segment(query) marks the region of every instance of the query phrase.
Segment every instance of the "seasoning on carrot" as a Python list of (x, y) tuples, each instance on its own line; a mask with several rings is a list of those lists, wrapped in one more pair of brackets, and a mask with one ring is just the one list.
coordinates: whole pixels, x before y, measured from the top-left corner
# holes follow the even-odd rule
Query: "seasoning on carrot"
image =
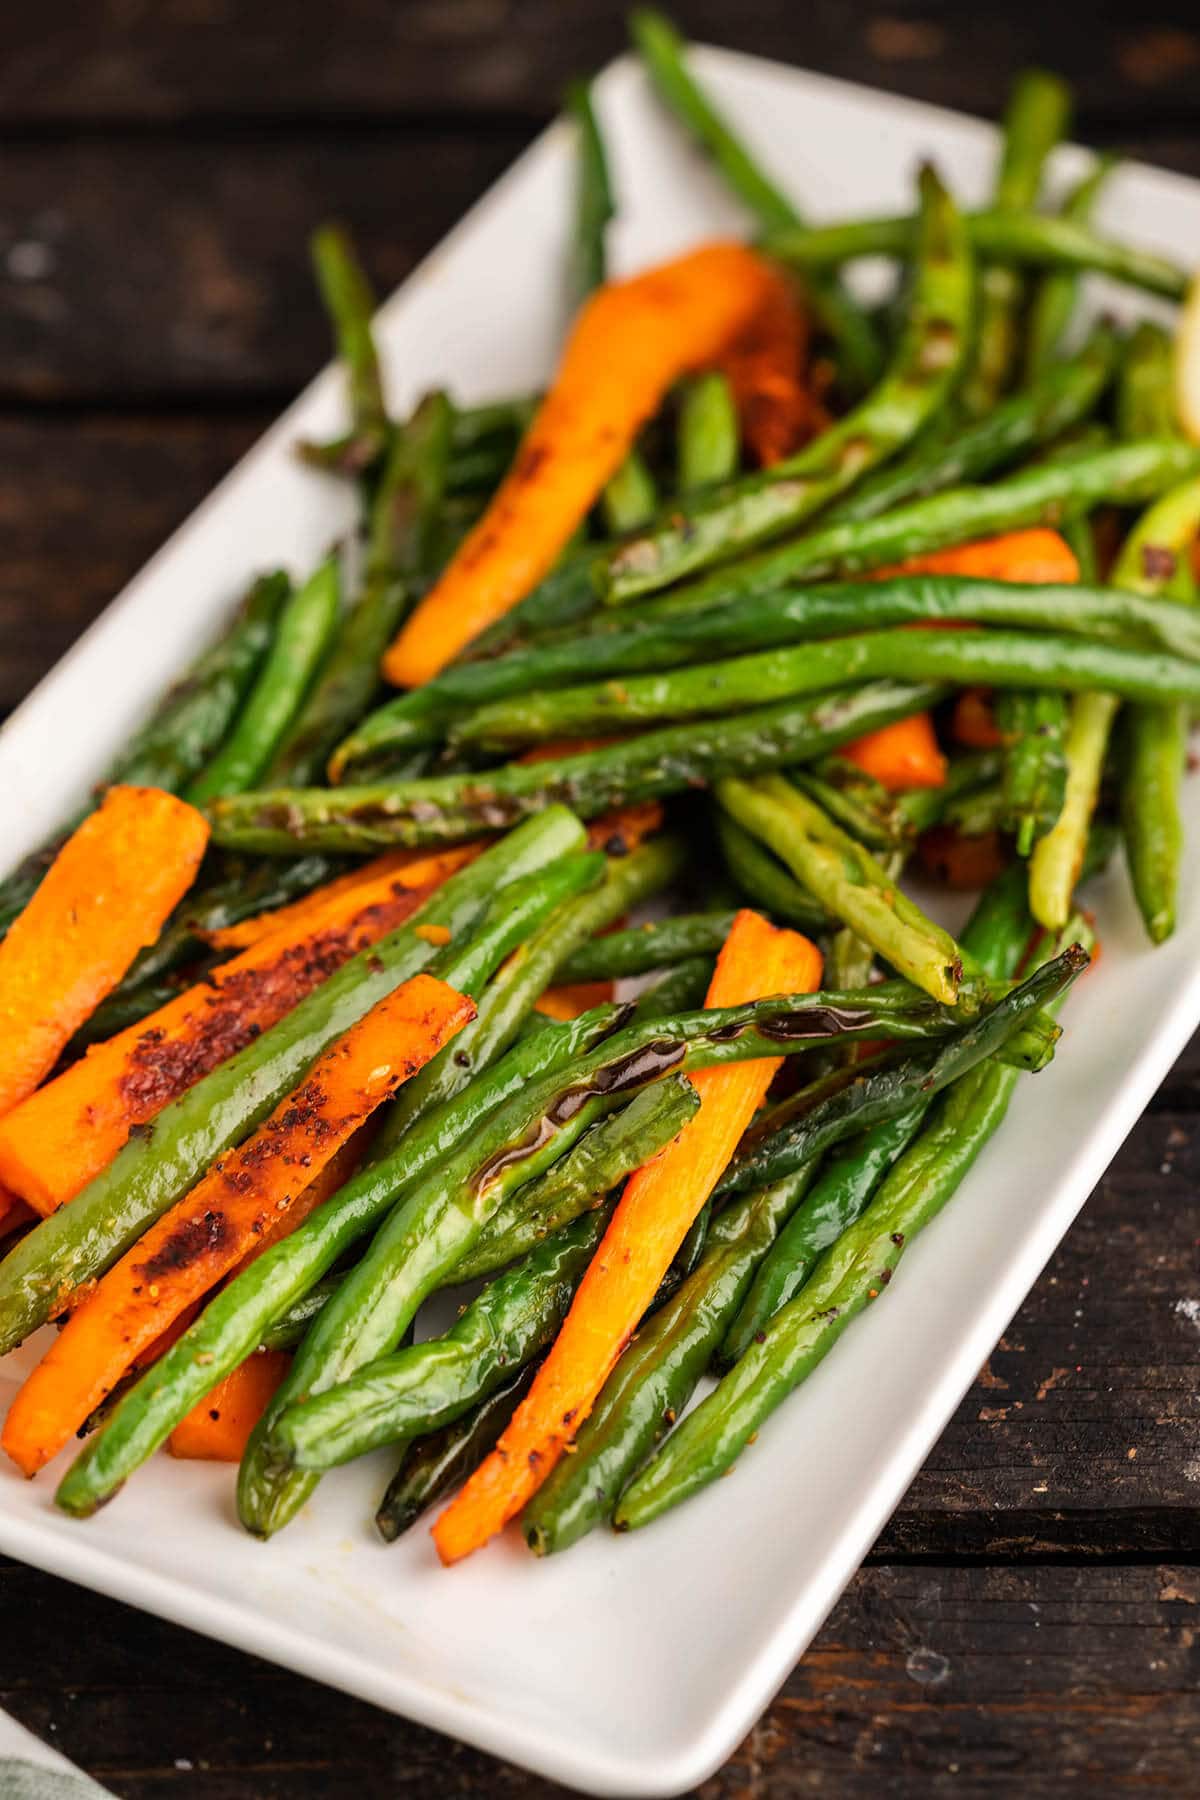
[(168, 1211), (104, 1277), (82, 1302), (13, 1401), (0, 1443), (21, 1470), (31, 1477), (57, 1453), (145, 1349), (242, 1259), (371, 1113), (475, 1016), (474, 1004), (438, 979), (421, 973), (387, 996), (323, 1053), (300, 1084), (242, 1146), (218, 1160), (190, 1194)]
[(71, 1036), (122, 978), (139, 950), (155, 940), (166, 918), (193, 881), (208, 841), (209, 825), (197, 810), (162, 790), (127, 786), (111, 788), (102, 803), (65, 842), (26, 908), (13, 923), (0, 946), (0, 1117), (31, 1094), (55, 1063)]
[(776, 273), (760, 256), (736, 243), (711, 243), (624, 282), (606, 284), (584, 305), (571, 330), (556, 376), (523, 441), (511, 471), (438, 582), (408, 620), (384, 657), (384, 675), (397, 685), (415, 687), (432, 678), (482, 630), (506, 614), (547, 573), (675, 380), (715, 361), (762, 304)]
[(434, 888), (475, 858), (486, 845), (480, 842), (434, 851), (391, 850), (288, 904), (245, 919), (230, 926), (199, 933), (214, 950), (227, 951), (243, 949), (280, 929), (319, 928), (334, 903), (348, 895), (367, 896), (366, 903), (371, 903), (375, 886), (390, 880), (405, 888)]
[(163, 1108), (284, 1015), (354, 954), (379, 940), (410, 916), (428, 895), (428, 889), (409, 889), (388, 876), (365, 891), (342, 893), (296, 929), (282, 927), (137, 1024), (100, 1045), (0, 1121), (0, 1178), (44, 1217), (75, 1196), (121, 1150), (132, 1130), (151, 1121)]
[[(442, 1561), (451, 1564), (483, 1545), (517, 1513), (546, 1478), (589, 1413), (599, 1391), (642, 1316), (693, 1221), (705, 1203), (767, 1091), (781, 1059), (768, 1059), (699, 1071), (692, 1078), (701, 1095), (701, 1110), (670, 1145), (631, 1177), (549, 1355), (498, 1444), (437, 1523), (433, 1533)], [(709, 1006), (731, 1005), (775, 994), (812, 991), (819, 985), (822, 963), (818, 950), (798, 933), (773, 927), (756, 913), (739, 911), (720, 955), (707, 996)]]
[(290, 1368), (292, 1357), (285, 1351), (257, 1351), (223, 1379), (177, 1426), (167, 1442), (171, 1455), (179, 1459), (216, 1461), (236, 1464), (240, 1462), (253, 1431)]
[(804, 379), (809, 340), (808, 319), (793, 285), (781, 274), (769, 287), (761, 306), (718, 361), (731, 386), (745, 446), (760, 466), (769, 467), (786, 458), (830, 421)]

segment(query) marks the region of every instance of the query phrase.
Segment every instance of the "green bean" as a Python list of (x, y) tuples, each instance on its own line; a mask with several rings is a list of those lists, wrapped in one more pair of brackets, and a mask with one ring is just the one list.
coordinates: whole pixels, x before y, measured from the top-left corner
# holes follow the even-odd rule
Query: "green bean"
[(1018, 855), (1028, 858), (1037, 840), (1049, 831), (1061, 813), (1065, 797), (1067, 769), (1065, 743), (1069, 718), (1069, 704), (1062, 690), (1034, 690), (997, 693), (993, 703), (997, 726), (1005, 740), (1003, 790), (1004, 827), (1015, 836)]
[(488, 1222), (475, 1246), (454, 1269), (455, 1282), (472, 1281), (513, 1263), (584, 1212), (598, 1206), (611, 1189), (655, 1154), (693, 1117), (700, 1103), (696, 1089), (684, 1076), (671, 1076), (636, 1095), (624, 1109), (598, 1122), (564, 1157), (539, 1178), (513, 1195)]
[(797, 582), (842, 577), (984, 536), (1039, 525), (1059, 525), (1065, 517), (1091, 512), (1100, 504), (1127, 505), (1145, 502), (1200, 471), (1200, 448), (1174, 441), (1154, 439), (1128, 443), (1068, 461), (1036, 464), (989, 486), (964, 486), (909, 503), (877, 519), (830, 524), (720, 569), (669, 596), (674, 611), (699, 611), (717, 604), (733, 605)]
[(313, 1320), (345, 1279), (344, 1272), (336, 1272), (315, 1283), (309, 1291), (294, 1302), (263, 1331), (260, 1348), (266, 1350), (292, 1350), (301, 1342)]
[(666, 967), (696, 955), (715, 956), (723, 945), (736, 915), (730, 910), (674, 916), (601, 936), (579, 946), (562, 964), (557, 977), (566, 984), (629, 977)]
[[(1067, 129), (1071, 100), (1064, 82), (1040, 70), (1030, 70), (1016, 78), (1004, 120), (1002, 156), (994, 193), (994, 208), (1003, 213), (1026, 212), (1036, 205), (1046, 158)], [(1011, 382), (1017, 363), (1018, 314), (1024, 286), (1020, 273), (1006, 262), (988, 262), (981, 273), (973, 364), (963, 385), (961, 401), (968, 414), (977, 417), (988, 412)]]
[(640, 727), (652, 729), (715, 716), (722, 717), (801, 694), (877, 679), (1076, 691), (1099, 688), (1129, 699), (1200, 701), (1200, 666), (1161, 654), (1053, 634), (965, 630), (956, 632), (868, 633), (780, 649), (674, 671), (623, 678), (495, 703), (466, 718), (452, 733), (451, 743), (495, 753), (543, 741), (587, 736)]
[(926, 917), (865, 851), (781, 776), (766, 776), (753, 783), (736, 778), (724, 780), (717, 789), (718, 801), (742, 826), (767, 842), (824, 907), (876, 950), (899, 973), (943, 1003), (954, 1006), (962, 985), (963, 971), (960, 948), (946, 932)]
[(649, 841), (627, 856), (594, 859), (599, 884), (568, 897), (519, 948), (481, 996), (476, 1017), (407, 1084), (388, 1108), (375, 1144), (376, 1159), (398, 1145), (409, 1128), (432, 1107), (444, 1103), (507, 1049), (565, 958), (634, 907), (646, 901), (677, 877), (684, 859), (682, 846), (677, 839), (661, 837)]
[[(797, 1051), (800, 1045), (871, 1031), (890, 1036), (944, 1030), (951, 1021), (909, 990), (900, 995), (791, 996), (628, 1027), (561, 1076), (551, 1075), (496, 1110), (481, 1133), (441, 1167), (437, 1178), (402, 1197), (364, 1257), (317, 1320), (247, 1449), (239, 1477), (239, 1512), (244, 1524), (258, 1535), (270, 1535), (290, 1520), (312, 1491), (313, 1480), (298, 1472), (280, 1472), (272, 1447), (273, 1425), (296, 1395), (313, 1396), (341, 1383), (364, 1364), (392, 1351), (427, 1295), (450, 1278), (509, 1195), (559, 1159), (592, 1123), (667, 1071)], [(356, 1182), (370, 1183), (370, 1170)]]
[(246, 790), (266, 771), (286, 732), (298, 714), (324, 660), (337, 627), (340, 604), (340, 574), (336, 557), (329, 557), (284, 605), (269, 652), (227, 740), (185, 791), (187, 799), (200, 806), (217, 796)]
[(874, 1062), (861, 1063), (853, 1083), (828, 1100), (821, 1091), (818, 1105), (803, 1091), (769, 1110), (755, 1128), (752, 1137), (730, 1165), (714, 1193), (716, 1202), (780, 1179), (834, 1141), (897, 1116), (922, 1096), (931, 1097), (1001, 1048), (1076, 978), (1090, 959), (1078, 946), (1073, 946), (964, 1027), (940, 1048), (910, 1054), (886, 1053)]
[[(1136, 247), (1100, 236), (1078, 221), (1026, 212), (986, 210), (965, 215), (971, 245), (980, 259), (1040, 269), (1066, 269), (1103, 274), (1112, 279), (1180, 302), (1185, 295), (1188, 276), (1177, 263)], [(881, 256), (903, 257), (908, 253), (912, 223), (910, 216), (867, 219), (815, 228), (792, 228), (769, 233), (764, 246), (782, 261), (797, 264), (806, 270), (826, 270), (860, 257)]]
[(573, 287), (577, 295), (586, 296), (606, 280), (605, 236), (607, 227), (615, 215), (615, 205), (604, 147), (594, 109), (589, 84), (575, 81), (567, 91), (567, 109), (577, 125), (575, 224), (573, 251), (574, 273)]
[[(1120, 811), (1131, 883), (1148, 933), (1154, 944), (1164, 941), (1174, 930), (1183, 833), (1180, 811), (1180, 789), (1187, 751), (1188, 709), (1179, 702), (1172, 705), (1139, 705), (1131, 708), (1126, 724), (1125, 755), (1120, 785)], [(1166, 494), (1136, 528), (1113, 578), (1135, 578), (1142, 584), (1160, 583), (1170, 592), (1181, 568), (1190, 575), (1189, 554), (1200, 527), (1200, 478)]]
[(1170, 333), (1156, 322), (1142, 321), (1130, 337), (1126, 349), (1117, 390), (1117, 426), (1120, 436), (1126, 439), (1151, 436), (1166, 438), (1181, 435), (1175, 406), (1173, 368), (1173, 342)]
[(949, 619), (1016, 628), (1072, 632), (1109, 641), (1137, 643), (1200, 659), (1200, 618), (1178, 605), (1147, 601), (1093, 585), (1026, 585), (951, 576), (914, 574), (886, 580), (779, 589), (737, 602), (658, 612), (652, 604), (636, 616), (611, 616), (561, 642), (549, 643), (487, 663), (464, 665), (380, 709), (334, 758), (339, 775), (355, 760), (360, 742), (377, 755), (398, 754), (423, 742), (440, 743), (456, 717), (491, 702), (553, 690), (579, 680), (674, 667), (716, 655), (729, 655), (908, 622)]
[(601, 507), (605, 526), (610, 533), (618, 535), (645, 527), (654, 516), (658, 502), (657, 487), (652, 473), (640, 451), (636, 447), (630, 451), (621, 467), (606, 485), (601, 496)]
[(686, 959), (665, 972), (660, 978), (642, 989), (634, 1001), (630, 1022), (642, 1022), (665, 1017), (703, 1005), (712, 974), (713, 958), (706, 956), (694, 956)]
[(718, 809), (715, 816), (717, 838), (728, 871), (735, 883), (751, 900), (785, 923), (813, 933), (822, 933), (831, 922), (816, 897), (808, 892), (770, 851), (723, 809)]
[(427, 1117), (407, 1138), (401, 1151), (362, 1171), (292, 1233), (268, 1250), (217, 1294), (191, 1328), (145, 1375), (114, 1412), (103, 1433), (88, 1444), (60, 1490), (65, 1509), (85, 1516), (111, 1496), (214, 1385), (245, 1359), (343, 1256), (388, 1210), (405, 1188), (429, 1178), (463, 1142), (477, 1135), (491, 1115), (553, 1069), (561, 1069), (605, 1038), (624, 1009), (608, 1005), (523, 1041), (473, 1083), (450, 1105)]
[(954, 205), (929, 168), (920, 174), (921, 210), (914, 245), (915, 273), (909, 320), (891, 366), (878, 387), (854, 410), (795, 455), (764, 471), (677, 506), (659, 526), (622, 544), (598, 567), (605, 600), (619, 605), (662, 588), (793, 529), (871, 469), (911, 441), (942, 404), (958, 376), (967, 344), (973, 286), (971, 262)]
[(794, 770), (790, 778), (795, 786), (860, 843), (878, 852), (891, 852), (903, 846), (910, 846), (916, 835), (909, 794), (895, 794), (847, 758), (834, 754), (807, 768)]
[(325, 225), (312, 234), (311, 253), (320, 291), (333, 326), (338, 353), (347, 369), (351, 405), (352, 463), (360, 470), (384, 450), (388, 436), (388, 418), (381, 371), (370, 326), (376, 300), (347, 232), (337, 225)]
[(393, 1543), (429, 1508), (456, 1489), (476, 1469), (495, 1446), (529, 1388), (540, 1364), (536, 1361), (522, 1369), (460, 1419), (409, 1445), (376, 1513), (375, 1522), (384, 1542)]
[(774, 1187), (740, 1199), (714, 1219), (709, 1246), (697, 1270), (642, 1327), (605, 1384), (568, 1457), (564, 1457), (523, 1512), (522, 1529), (531, 1548), (541, 1556), (568, 1548), (607, 1517), (626, 1482), (687, 1404), (756, 1266), (783, 1222), (799, 1207), (816, 1166), (811, 1163)]
[[(739, 458), (739, 420), (733, 394), (728, 380), (722, 372), (713, 370), (694, 378), (685, 385), (681, 399), (677, 435), (677, 487), (681, 494), (693, 493), (731, 479), (736, 475)], [(645, 521), (634, 521), (630, 529)]]
[[(1061, 437), (1089, 416), (1112, 377), (1121, 341), (1112, 326), (1100, 324), (1074, 358), (1045, 367), (1026, 390), (1012, 395), (981, 416), (947, 436), (943, 420), (937, 420), (906, 454), (861, 483), (825, 513), (826, 524), (874, 518), (908, 502), (988, 476)], [(1048, 280), (1072, 279), (1053, 275)]]
[[(61, 1296), (103, 1273), (199, 1176), (223, 1150), (240, 1141), (273, 1109), (320, 1053), (388, 992), (435, 960), (434, 947), (421, 932), (430, 925), (450, 930), (452, 941), (438, 962), (477, 983), (523, 939), (545, 908), (538, 882), (551, 902), (556, 896), (554, 864), (581, 842), (581, 827), (571, 815), (558, 811), (531, 822), (449, 879), (406, 924), (349, 961), (269, 1029), (159, 1112), (152, 1133), (133, 1136), (113, 1160), (68, 1206), (38, 1223), (0, 1266), (0, 1355), (12, 1348), (48, 1317)], [(498, 888), (493, 921), (473, 938), (469, 936)], [(521, 881), (514, 897), (506, 891)]]
[(286, 1467), (319, 1474), (385, 1445), (424, 1434), (454, 1420), (497, 1388), (508, 1374), (545, 1350), (555, 1335), (608, 1222), (604, 1210), (584, 1214), (486, 1287), (444, 1336), (374, 1359), (330, 1390), (291, 1401), (273, 1423), (270, 1452)]
[[(203, 653), (111, 763), (100, 786), (121, 783), (160, 787), (179, 793), (216, 750), (227, 733), (268, 651), (278, 615), (290, 592), (290, 582), (281, 571), (258, 578), (217, 642)], [(0, 884), (0, 934), (27, 905), (69, 832), (93, 809), (90, 803), (54, 838), (29, 855)]]
[[(784, 229), (801, 224), (797, 210), (760, 168), (686, 68), (684, 40), (663, 14), (640, 8), (630, 16), (629, 27), (637, 49), (660, 96), (711, 157), (731, 190), (753, 213), (765, 231)], [(811, 299), (825, 330), (837, 348), (840, 380), (852, 395), (862, 392), (878, 379), (884, 356), (871, 320), (850, 293), (836, 281), (817, 279), (811, 282)]]
[(484, 772), (471, 771), (402, 782), (323, 789), (277, 790), (223, 798), (210, 807), (214, 843), (228, 848), (291, 856), (304, 848), (356, 853), (375, 848), (455, 842), (512, 823), (564, 798), (586, 819), (618, 806), (681, 792), (736, 770), (756, 770), (804, 761), (938, 701), (943, 690), (931, 686), (881, 682), (819, 697), (758, 708), (732, 718), (649, 733), (600, 748), (537, 763), (517, 763)]
[[(1026, 333), (1025, 373), (1027, 381), (1036, 382), (1052, 367), (1075, 311), (1081, 283), (1078, 271), (1060, 270), (1045, 274), (1037, 284), (1029, 311)], [(1074, 222), (1086, 225), (1089, 221), (1101, 189), (1111, 173), (1116, 159), (1110, 153), (1098, 157), (1083, 179), (1073, 188), (1062, 208), (1063, 216)]]
[(433, 535), (445, 489), (453, 414), (445, 394), (433, 393), (424, 399), (405, 428), (394, 433), (371, 506), (371, 533), (362, 592), (341, 625), (335, 643), (310, 693), (282, 738), (263, 777), (271, 785), (304, 785), (321, 779), (328, 758), (349, 729), (358, 723), (380, 689), (379, 660), (416, 596), (419, 582), (432, 572)]

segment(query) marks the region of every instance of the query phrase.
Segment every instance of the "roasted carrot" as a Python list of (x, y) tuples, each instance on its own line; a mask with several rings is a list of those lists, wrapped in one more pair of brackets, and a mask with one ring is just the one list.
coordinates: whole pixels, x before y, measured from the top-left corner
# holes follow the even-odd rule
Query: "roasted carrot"
[(23, 1225), (32, 1221), (36, 1216), (23, 1200), (7, 1189), (0, 1187), (0, 1238), (6, 1237)]
[(637, 848), (646, 838), (661, 830), (664, 820), (663, 808), (658, 801), (646, 801), (611, 810), (594, 818), (586, 825), (589, 848), (602, 850), (611, 855), (625, 855)]
[(1005, 740), (996, 723), (989, 690), (977, 688), (963, 690), (955, 701), (952, 718), (951, 731), (956, 742), (966, 747), (985, 750), (1001, 748)]
[[(1067, 543), (1057, 532), (1043, 528), (1032, 528), (931, 552), (873, 572), (874, 579), (906, 573), (952, 574), (1030, 584), (1076, 582), (1079, 575), (1078, 561)], [(845, 746), (841, 753), (893, 790), (944, 785), (945, 767), (928, 714), (918, 714)], [(998, 733), (988, 738), (959, 738), (978, 747), (993, 747), (999, 742)]]
[(1042, 527), (1033, 527), (921, 554), (873, 572), (875, 580), (908, 573), (946, 574), (1033, 584), (1072, 583), (1079, 579), (1078, 561), (1064, 538), (1057, 531)]
[(880, 782), (890, 792), (942, 787), (946, 779), (946, 760), (938, 744), (929, 712), (921, 712), (865, 735), (844, 747), (840, 754)]
[(389, 851), (295, 901), (228, 926), (200, 934), (211, 947), (225, 952), (245, 948), (280, 929), (320, 928), (335, 903), (349, 895), (361, 896), (366, 892), (369, 904), (377, 884), (390, 880), (405, 888), (434, 888), (480, 853), (485, 844), (478, 842), (433, 852), (404, 850)]
[(316, 921), (279, 929), (131, 1028), (100, 1045), (0, 1121), (0, 1179), (44, 1216), (72, 1198), (117, 1154), (134, 1128), (154, 1118), (166, 1105), (284, 1015), (348, 959), (401, 924), (419, 906), (429, 890), (407, 888), (390, 876), (368, 893), (344, 893), (332, 899)]
[(523, 441), (512, 468), (485, 513), (435, 585), (403, 627), (383, 659), (384, 675), (395, 684), (412, 688), (432, 678), (483, 629), (508, 612), (547, 573), (677, 378), (713, 362), (760, 308), (776, 276), (768, 262), (736, 243), (712, 243), (631, 279), (602, 286), (585, 304), (572, 327), (555, 378)]
[(536, 1010), (547, 1017), (561, 1021), (573, 1019), (595, 1006), (606, 1003), (613, 998), (613, 982), (609, 979), (554, 986), (546, 989), (537, 1002)]
[(758, 464), (769, 467), (792, 453), (827, 423), (827, 416), (804, 379), (809, 340), (808, 319), (792, 284), (781, 274), (770, 286), (760, 307), (717, 362), (732, 388), (744, 444)]
[(228, 1375), (176, 1426), (167, 1443), (172, 1456), (182, 1459), (239, 1463), (254, 1429), (290, 1368), (292, 1356), (283, 1351), (257, 1351)]
[(919, 845), (921, 860), (930, 872), (952, 889), (971, 891), (985, 887), (1003, 871), (1008, 861), (1003, 840), (998, 832), (991, 831), (975, 836), (967, 836), (952, 826), (935, 826), (922, 833)]
[[(498, 1445), (437, 1522), (433, 1533), (442, 1562), (453, 1563), (481, 1546), (522, 1508), (548, 1475), (588, 1415), (598, 1393), (648, 1305), (688, 1229), (709, 1196), (768, 1089), (781, 1059), (766, 1058), (749, 1063), (702, 1070), (691, 1077), (702, 1096), (700, 1110), (678, 1136), (630, 1179), (552, 1349)], [(819, 985), (822, 963), (818, 950), (799, 933), (775, 928), (753, 911), (739, 911), (718, 960), (707, 996), (708, 1006), (731, 1005), (774, 994), (810, 991)]]
[(162, 790), (128, 786), (111, 788), (101, 804), (64, 843), (25, 910), (15, 920), (0, 946), (0, 1117), (30, 1095), (53, 1066), (71, 1036), (118, 983), (141, 948), (154, 941), (169, 913), (191, 884), (207, 844), (209, 828), (201, 812)]
[(474, 1016), (474, 1004), (444, 983), (422, 973), (379, 1002), (317, 1060), (305, 1078), (241, 1147), (218, 1160), (191, 1193), (169, 1210), (88, 1294), (14, 1399), (0, 1440), (9, 1457), (30, 1477), (54, 1457), (142, 1352), (238, 1263), (328, 1163), (370, 1114)]
[(335, 1194), (357, 1171), (363, 1162), (377, 1131), (379, 1120), (377, 1114), (364, 1121), (298, 1195), (287, 1210), (278, 1214), (255, 1240), (232, 1272), (234, 1276), (297, 1228), (314, 1212)]

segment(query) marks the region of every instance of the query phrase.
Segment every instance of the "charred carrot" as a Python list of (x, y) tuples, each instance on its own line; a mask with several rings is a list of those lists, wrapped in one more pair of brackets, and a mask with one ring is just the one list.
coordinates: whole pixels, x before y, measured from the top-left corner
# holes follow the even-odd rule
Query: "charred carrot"
[(387, 876), (384, 892), (338, 894), (309, 924), (271, 934), (126, 1031), (98, 1046), (0, 1121), (0, 1178), (45, 1217), (72, 1198), (114, 1158), (136, 1129), (280, 1019), (355, 954), (383, 938), (417, 910), (430, 890), (409, 888)]
[(99, 809), (83, 822), (62, 847), (27, 907), (14, 922), (0, 946), (0, 1117), (30, 1095), (53, 1066), (71, 1036), (124, 975), (139, 950), (154, 940), (170, 912), (191, 885), (208, 841), (209, 827), (200, 812), (162, 790), (127, 786), (110, 789)]
[[(433, 1528), (442, 1562), (453, 1563), (481, 1546), (519, 1511), (548, 1475), (584, 1419), (683, 1240), (727, 1164), (779, 1066), (779, 1059), (765, 1058), (739, 1067), (699, 1071), (694, 1078), (701, 1093), (701, 1110), (672, 1143), (630, 1179), (554, 1346), (497, 1446)], [(719, 959), (707, 997), (709, 1007), (733, 1004), (779, 992), (810, 992), (820, 983), (820, 952), (798, 933), (776, 929), (752, 911), (739, 911)]]
[(385, 997), (321, 1056), (303, 1080), (241, 1147), (218, 1160), (191, 1193), (169, 1210), (105, 1276), (78, 1308), (12, 1403), (1, 1440), (6, 1453), (30, 1477), (54, 1457), (147, 1346), (245, 1257), (365, 1120), (474, 1016), (474, 1004), (438, 979), (422, 973)]
[(336, 910), (333, 904), (350, 895), (366, 906), (374, 903), (393, 883), (399, 887), (432, 889), (479, 854), (484, 846), (481, 842), (433, 852), (391, 850), (290, 903), (244, 919), (233, 925), (198, 933), (214, 950), (229, 951), (245, 948), (280, 930), (322, 929)]
[(258, 1351), (227, 1376), (178, 1424), (167, 1442), (171, 1455), (180, 1459), (239, 1463), (254, 1429), (286, 1375), (292, 1358), (284, 1351)]
[(434, 677), (477, 634), (507, 613), (550, 569), (672, 384), (687, 372), (713, 362), (760, 307), (775, 276), (767, 262), (735, 243), (713, 243), (628, 280), (603, 286), (583, 307), (569, 336), (555, 379), (524, 439), (509, 475), (441, 578), (401, 630), (384, 659), (384, 674), (397, 685), (414, 687)]
[(760, 466), (769, 467), (787, 457), (830, 421), (804, 380), (809, 337), (808, 320), (792, 283), (779, 276), (770, 286), (760, 307), (719, 360), (719, 366), (730, 383), (745, 446)]

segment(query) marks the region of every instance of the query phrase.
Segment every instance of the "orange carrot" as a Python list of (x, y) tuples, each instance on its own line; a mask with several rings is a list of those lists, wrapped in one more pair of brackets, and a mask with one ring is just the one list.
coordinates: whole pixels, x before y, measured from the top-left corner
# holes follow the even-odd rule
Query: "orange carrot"
[(769, 467), (789, 455), (827, 424), (827, 415), (806, 384), (804, 374), (809, 339), (808, 320), (793, 285), (781, 274), (769, 287), (762, 305), (717, 361), (732, 389), (744, 443), (759, 464)]
[(283, 1238), (299, 1228), (307, 1218), (335, 1194), (359, 1170), (378, 1128), (378, 1114), (366, 1120), (340, 1148), (286, 1210), (269, 1222), (233, 1270), (231, 1277), (238, 1274)]
[(590, 848), (603, 850), (611, 855), (626, 855), (661, 829), (664, 821), (664, 810), (658, 801), (646, 801), (611, 810), (592, 819), (587, 826), (587, 840)]
[[(1079, 574), (1078, 562), (1066, 541), (1056, 532), (1043, 528), (1031, 528), (927, 553), (872, 572), (872, 580), (904, 573), (952, 574), (1030, 584), (1077, 582)], [(945, 779), (945, 762), (938, 748), (929, 714), (919, 714), (871, 734), (843, 748), (840, 753), (891, 788), (941, 787)], [(910, 777), (905, 771), (910, 762), (914, 772)], [(993, 747), (994, 739), (977, 747)]]
[(966, 747), (983, 750), (1002, 748), (1005, 739), (996, 724), (989, 689), (971, 688), (963, 691), (955, 700), (951, 729), (955, 741)]
[(930, 872), (952, 889), (969, 891), (984, 887), (1003, 871), (1008, 862), (1003, 841), (998, 832), (991, 831), (975, 836), (967, 836), (952, 826), (935, 826), (922, 833), (919, 845), (921, 860)]
[(171, 910), (191, 885), (208, 841), (209, 828), (201, 812), (160, 789), (115, 787), (62, 846), (33, 897), (0, 944), (0, 1117), (32, 1093), (55, 1063), (70, 1037), (120, 981), (139, 950), (154, 941)]
[(241, 1147), (218, 1160), (194, 1189), (157, 1221), (87, 1295), (12, 1402), (2, 1435), (3, 1449), (31, 1477), (62, 1448), (140, 1354), (244, 1257), (368, 1116), (475, 1015), (474, 1004), (434, 977), (419, 974), (383, 999), (320, 1056), (303, 1081)]
[(0, 1238), (6, 1237), (16, 1230), (35, 1219), (36, 1215), (19, 1197), (8, 1190), (0, 1187)]
[(890, 792), (943, 786), (946, 779), (946, 760), (937, 742), (932, 720), (928, 712), (921, 712), (869, 733), (845, 746), (839, 754), (875, 778)]
[(535, 1010), (552, 1019), (563, 1021), (574, 1019), (594, 1007), (613, 999), (613, 983), (610, 979), (554, 986), (545, 990), (537, 1002)]
[(358, 951), (378, 941), (417, 910), (428, 890), (410, 890), (391, 876), (365, 890), (337, 895), (320, 914), (294, 929), (282, 927), (125, 1032), (101, 1044), (0, 1121), (0, 1178), (44, 1216), (72, 1198), (118, 1153), (134, 1127), (146, 1123), (188, 1088), (274, 1023)]
[(483, 629), (507, 613), (549, 571), (673, 383), (688, 372), (712, 363), (758, 310), (776, 276), (768, 262), (736, 243), (713, 243), (626, 281), (604, 285), (585, 304), (572, 327), (553, 383), (525, 437), (512, 468), (485, 513), (435, 585), (402, 628), (383, 659), (384, 675), (395, 684), (413, 688), (432, 678)]
[(347, 896), (369, 894), (388, 879), (405, 888), (432, 888), (440, 885), (452, 874), (474, 859), (485, 846), (481, 841), (435, 852), (401, 850), (388, 852), (287, 905), (264, 912), (230, 926), (198, 933), (212, 948), (224, 951), (246, 948), (279, 929), (316, 928), (322, 924), (330, 908)]
[(933, 551), (872, 571), (872, 580), (908, 573), (948, 574), (1031, 584), (1074, 583), (1080, 576), (1076, 557), (1061, 534), (1048, 528), (1034, 527)]
[[(607, 1376), (629, 1340), (691, 1224), (709, 1196), (764, 1097), (781, 1059), (766, 1058), (749, 1063), (701, 1070), (691, 1077), (701, 1094), (701, 1109), (672, 1143), (631, 1177), (552, 1349), (498, 1445), (437, 1522), (433, 1535), (443, 1562), (450, 1564), (478, 1549), (527, 1503), (585, 1420)], [(775, 994), (810, 991), (819, 985), (822, 963), (818, 950), (798, 933), (773, 927), (755, 912), (738, 912), (717, 964), (706, 1000), (709, 1006), (732, 1005)]]
[(291, 1366), (291, 1354), (281, 1351), (260, 1351), (253, 1354), (218, 1383), (209, 1394), (176, 1426), (167, 1443), (172, 1456), (182, 1459), (240, 1463), (252, 1433)]

